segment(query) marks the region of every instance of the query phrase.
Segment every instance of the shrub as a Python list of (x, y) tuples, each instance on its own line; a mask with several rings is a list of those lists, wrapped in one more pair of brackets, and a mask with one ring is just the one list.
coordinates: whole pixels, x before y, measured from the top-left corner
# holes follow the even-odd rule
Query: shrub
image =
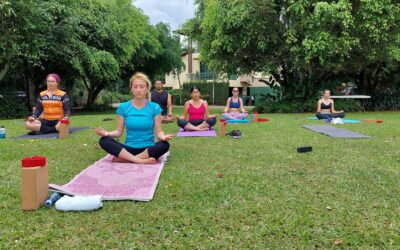
[(396, 110), (400, 110), (400, 91), (395, 92), (388, 90), (377, 93), (377, 94), (373, 95), (370, 99), (364, 101), (364, 106), (366, 110), (371, 111), (377, 111), (392, 110), (392, 111)]
[[(169, 90), (168, 92), (171, 96), (172, 97), (172, 101), (173, 105), (183, 105), (184, 100), (183, 97), (182, 93), (183, 94), (181, 89), (171, 89), (173, 90)], [(182, 102), (181, 100), (181, 96), (182, 94)]]
[(9, 94), (3, 94), (0, 98), (0, 119), (22, 118), (28, 116), (30, 113), (26, 105), (26, 102), (24, 98), (16, 97), (15, 95)]
[[(287, 100), (276, 102), (270, 102), (266, 101), (262, 102), (262, 105), (256, 106), (254, 110), (263, 113), (263, 112), (268, 113), (295, 113), (312, 112), (310, 113), (316, 112), (317, 106), (317, 100), (310, 99), (305, 102), (303, 100), (295, 99), (296, 100), (287, 101)], [(335, 110), (343, 110), (346, 112), (351, 112), (362, 111), (363, 107), (358, 100), (351, 99), (341, 100), (335, 100)]]
[(96, 100), (96, 104), (109, 104), (116, 103), (125, 102), (133, 98), (132, 97), (132, 96), (128, 94), (123, 94), (115, 92), (105, 90), (100, 93)]
[[(183, 101), (186, 101), (190, 99), (190, 89), (194, 86), (199, 87), (201, 91), (202, 97), (202, 99), (206, 100), (209, 104), (221, 105), (225, 105), (226, 104), (226, 100), (229, 96), (229, 82), (217, 82), (197, 81), (193, 81), (195, 82), (191, 82), (185, 83), (183, 85)], [(213, 84), (214, 86), (214, 103), (212, 99), (213, 93)]]

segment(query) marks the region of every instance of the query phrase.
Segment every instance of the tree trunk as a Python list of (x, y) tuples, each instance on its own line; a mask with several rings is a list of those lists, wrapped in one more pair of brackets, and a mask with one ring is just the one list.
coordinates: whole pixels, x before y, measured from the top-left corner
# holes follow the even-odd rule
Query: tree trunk
[(10, 67), (10, 64), (8, 63), (3, 64), (5, 65), (1, 65), (0, 76), (0, 82), (1, 82), (7, 73)]
[(92, 109), (94, 105), (94, 101), (95, 102), (98, 95), (104, 88), (104, 84), (97, 86), (90, 86), (88, 93), (88, 97), (86, 106), (87, 108), (88, 109)]
[(36, 89), (36, 85), (35, 85), (32, 77), (30, 76), (25, 76), (25, 80), (26, 84), (25, 83), (27, 96), (27, 103), (29, 110), (32, 110), (32, 108), (35, 104), (36, 99), (35, 97)]

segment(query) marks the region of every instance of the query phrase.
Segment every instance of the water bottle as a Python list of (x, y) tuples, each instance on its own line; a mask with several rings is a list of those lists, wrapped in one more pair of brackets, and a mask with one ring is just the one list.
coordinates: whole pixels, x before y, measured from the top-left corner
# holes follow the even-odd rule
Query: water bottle
[(1, 126), (0, 129), (0, 139), (5, 139), (6, 137), (6, 128), (3, 126)]
[(55, 202), (61, 198), (61, 195), (59, 193), (55, 192), (53, 193), (52, 194), (49, 199), (46, 200), (45, 205), (48, 208), (50, 208)]

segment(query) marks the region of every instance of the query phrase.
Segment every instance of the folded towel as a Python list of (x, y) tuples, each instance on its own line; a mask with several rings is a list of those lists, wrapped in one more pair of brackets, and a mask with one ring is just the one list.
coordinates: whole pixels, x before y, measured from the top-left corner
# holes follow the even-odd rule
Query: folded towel
[(55, 204), (55, 206), (57, 210), (66, 211), (87, 211), (99, 209), (104, 204), (100, 201), (102, 201), (102, 197), (100, 195), (88, 196), (73, 196), (73, 197), (65, 195), (66, 196), (61, 197)]

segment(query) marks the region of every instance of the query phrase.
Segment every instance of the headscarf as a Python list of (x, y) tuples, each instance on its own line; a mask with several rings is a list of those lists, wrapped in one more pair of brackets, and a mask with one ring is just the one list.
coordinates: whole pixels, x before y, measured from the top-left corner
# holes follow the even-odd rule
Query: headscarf
[(46, 81), (48, 77), (52, 77), (55, 78), (56, 82), (59, 83), (61, 82), (61, 79), (59, 75), (54, 73), (51, 73), (47, 75), (46, 79)]

